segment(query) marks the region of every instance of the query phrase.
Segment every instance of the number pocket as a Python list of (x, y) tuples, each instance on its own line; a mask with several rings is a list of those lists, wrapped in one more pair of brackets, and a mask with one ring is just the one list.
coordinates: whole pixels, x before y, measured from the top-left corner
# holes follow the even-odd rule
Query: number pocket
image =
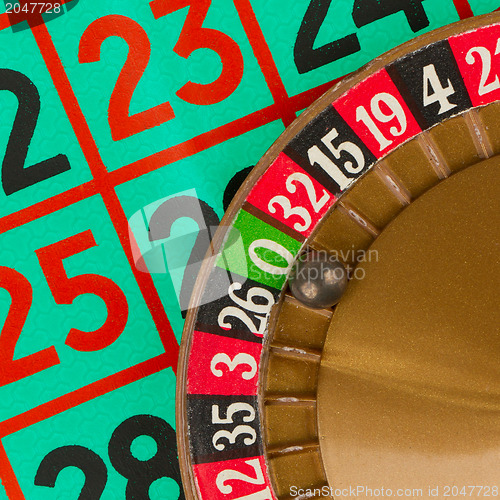
[[(221, 310), (218, 316), (218, 324), (221, 328), (228, 329), (233, 329), (233, 324), (226, 322), (226, 317), (233, 317), (239, 319), (247, 328), (251, 332), (259, 337), (263, 337), (267, 321), (267, 316), (275, 302), (275, 300), (271, 292), (259, 287), (249, 288), (246, 301), (237, 296), (234, 291), (242, 288), (240, 283), (235, 282), (231, 284), (228, 291), (228, 296), (240, 307), (228, 306)], [(251, 300), (255, 297), (259, 297), (266, 300), (266, 304), (259, 304)], [(253, 312), (256, 320), (252, 320), (246, 311)], [(257, 327), (255, 321), (260, 322)]]
[[(479, 47), (474, 47), (469, 50), (466, 56), (466, 60), (467, 64), (472, 65), (476, 62), (475, 53), (479, 56), (482, 66), (479, 87), (477, 91), (479, 96), (483, 96), (500, 88), (500, 82), (497, 74), (493, 80), (487, 83), (491, 76), (492, 62), (492, 56), (489, 50), (485, 47), (477, 46)], [(500, 54), (500, 39), (499, 38), (494, 55)]]
[[(259, 459), (257, 458), (243, 462), (252, 468), (255, 475), (255, 477), (235, 470), (229, 469), (224, 470), (219, 473), (216, 478), (216, 485), (220, 492), (226, 495), (233, 492), (233, 486), (226, 483), (230, 482), (238, 481), (254, 485), (265, 485), (265, 479)], [(269, 491), (269, 495), (255, 496), (255, 499), (259, 498), (263, 499), (272, 498)], [(269, 488), (267, 488), (260, 493), (262, 494), (270, 489)]]
[(223, 364), (227, 366), (230, 372), (234, 371), (237, 366), (245, 365), (250, 369), (246, 369), (241, 373), (241, 377), (246, 380), (251, 380), (257, 373), (257, 362), (250, 354), (244, 353), (237, 353), (232, 360), (226, 353), (217, 353), (212, 359), (210, 366), (212, 374), (217, 377), (223, 377), (224, 373), (221, 369), (217, 368), (217, 364)]
[[(404, 109), (398, 101), (393, 95), (386, 93), (378, 93), (372, 99), (370, 105), (370, 109), (373, 116), (379, 123), (388, 123), (395, 119), (397, 120), (399, 127), (395, 126), (391, 126), (389, 130), (390, 134), (394, 137), (398, 137), (404, 134), (407, 129), (407, 120)], [(356, 110), (356, 120), (363, 123), (378, 142), (381, 152), (389, 147), (394, 142), (386, 138), (364, 106), (359, 106)], [(387, 114), (384, 110), (384, 108), (391, 111)], [(383, 102), (384, 107), (380, 106)]]

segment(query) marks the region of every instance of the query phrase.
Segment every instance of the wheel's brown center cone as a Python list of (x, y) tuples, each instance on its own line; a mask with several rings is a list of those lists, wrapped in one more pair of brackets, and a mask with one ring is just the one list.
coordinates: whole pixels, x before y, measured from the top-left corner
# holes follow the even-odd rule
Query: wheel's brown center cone
[[(390, 488), (396, 497), (398, 489), (421, 489), (420, 498), (445, 497), (445, 486), (496, 485), (500, 455), (500, 158), (493, 158), (469, 168), (440, 183), (413, 203), (384, 230), (371, 247), (370, 261), (359, 264), (360, 271), (337, 307), (329, 329), (320, 368), (318, 394), (318, 417), (321, 452), (329, 483), (332, 488)], [(361, 491), (360, 498), (371, 496)]]

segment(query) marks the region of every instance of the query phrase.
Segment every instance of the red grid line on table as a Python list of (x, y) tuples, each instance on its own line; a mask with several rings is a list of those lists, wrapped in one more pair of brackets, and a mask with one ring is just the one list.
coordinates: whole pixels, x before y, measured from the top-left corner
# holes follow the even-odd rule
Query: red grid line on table
[(346, 75), (316, 87), (308, 90), (296, 95), (289, 98), (289, 102), (292, 109), (296, 112), (303, 110), (311, 105), (315, 101), (336, 84), (345, 78), (350, 75)]
[(232, 0), (235, 6), (246, 34), (265, 80), (275, 103), (280, 111), (282, 121), (286, 127), (292, 123), (296, 116), (292, 109), (288, 105), (288, 95), (279, 73), (273, 57), (249, 0)]
[(468, 1), (469, 0), (453, 0), (454, 5), (457, 12), (461, 20), (474, 16), (473, 12)]
[(7, 13), (3, 13), (1, 14), (0, 15), (0, 31), (8, 28), (11, 26), (8, 14)]
[[(119, 185), (128, 182), (148, 173), (196, 154), (276, 120), (281, 118), (281, 108), (277, 103), (267, 107), (212, 130), (206, 132), (184, 142), (156, 153), (113, 171), (108, 174), (113, 186)], [(287, 97), (287, 104), (294, 113), (302, 110), (311, 104), (334, 84), (345, 77), (342, 77), (291, 97)]]
[(128, 222), (126, 215), (120, 203), (113, 186), (109, 184), (107, 177), (108, 173), (99, 153), (98, 149), (72, 88), (48, 30), (45, 24), (31, 27), (32, 32), (65, 110), (90, 169), (116, 232), (145, 302), (150, 312), (166, 352), (170, 358), (171, 365), (176, 372), (179, 347), (151, 275), (140, 271), (136, 268), (129, 239)]
[(10, 500), (26, 500), (23, 494), (10, 462), (4, 448), (0, 440), (0, 477), (5, 491), (9, 499)]
[(47, 199), (8, 215), (0, 218), (0, 234), (4, 233), (15, 228), (58, 211), (83, 200), (98, 194), (96, 182), (92, 180)]
[[(111, 172), (107, 174), (108, 183), (113, 187), (130, 181), (145, 174), (208, 149), (228, 140), (265, 125), (280, 118), (280, 109), (274, 104), (258, 111), (195, 137), (177, 145)], [(19, 211), (0, 218), (0, 234), (55, 212), (99, 193), (98, 185), (92, 180)], [(288, 98), (293, 111), (299, 111), (307, 107), (333, 85), (343, 78), (340, 78)]]
[(119, 389), (132, 383), (171, 367), (170, 358), (166, 353), (160, 355), (94, 382), (88, 385), (66, 394), (16, 416), (10, 418), (0, 423), (0, 439), (47, 419), (81, 405), (87, 402)]
[[(6, 11), (5, 13), (0, 14), (0, 31), (16, 25), (21, 23), (25, 21), (21, 20), (11, 24), (11, 20), (8, 13), (7, 15)], [(59, 0), (54, 3), (63, 5), (77, 0)], [(34, 15), (33, 14), (33, 18), (37, 17), (39, 19), (41, 15), (36, 16)], [(42, 22), (43, 23), (44, 23), (43, 18), (42, 16)]]

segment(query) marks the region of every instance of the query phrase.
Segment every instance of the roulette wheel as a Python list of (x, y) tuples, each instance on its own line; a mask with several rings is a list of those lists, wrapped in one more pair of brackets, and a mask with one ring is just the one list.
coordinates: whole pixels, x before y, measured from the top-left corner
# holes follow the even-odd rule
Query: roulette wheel
[(181, 348), (177, 408), (179, 452), (185, 488), (188, 498), (249, 499), (409, 497), (416, 498), (479, 495), (478, 480), (486, 495), (498, 496), (500, 433), (498, 354), (500, 346), (500, 312), (497, 295), (500, 279), (500, 201), (499, 82), (493, 67), (493, 55), (500, 52), (500, 15), (492, 14), (442, 28), (393, 49), (329, 90), (289, 126), (248, 176), (226, 213), (198, 276), (186, 321)]
[[(354, 483), (349, 473), (377, 470), (359, 465), (369, 459), (358, 444), (383, 441), (391, 451), (403, 450), (412, 436), (404, 433), (397, 447), (379, 428), (395, 429), (390, 417), (424, 435), (416, 453), (429, 453), (426, 443), (440, 440), (425, 425), (441, 421), (458, 434), (443, 406), (477, 431), (464, 436), (494, 458), (496, 430), (494, 356), (495, 307), (476, 301), (495, 286), (495, 220), (493, 164), (499, 148), (496, 113), (498, 85), (497, 17), (480, 17), (416, 39), (418, 35), (498, 8), (494, 0), (298, 0), (292, 4), (265, 0), (66, 0), (52, 3), (4, 0), (0, 5), (0, 239), (0, 500), (218, 498), (266, 498), (314, 495), (306, 490)], [(350, 284), (336, 309), (309, 309), (288, 293), (288, 274), (300, 255), (311, 260), (315, 255), (349, 274)], [(361, 333), (388, 304), (408, 292), (400, 286), (416, 268), (436, 279), (414, 283), (414, 298), (445, 297), (439, 317), (415, 301), (415, 309), (384, 314), (384, 319), (408, 317), (408, 325), (389, 325), (382, 337), (350, 334), (342, 319)], [(458, 274), (435, 264), (431, 236), (404, 240), (421, 229), (437, 231), (427, 214), (439, 212), (448, 269), (457, 269), (456, 247), (476, 257)], [(411, 333), (410, 320), (420, 315), (435, 325), (454, 313), (463, 330), (452, 342), (440, 329), (441, 345)], [(485, 460), (482, 475), (464, 476), (464, 481), (482, 481), (472, 494), (495, 497), (497, 490)], [(444, 480), (423, 476), (422, 482), (444, 496)], [(456, 244), (455, 226), (467, 220), (473, 228)], [(376, 262), (376, 255), (392, 257), (399, 244), (398, 266)], [(394, 462), (379, 453), (374, 460), (396, 476)], [(390, 389), (401, 392), (400, 407), (380, 404), (384, 397), (394, 405)], [(367, 384), (357, 384), (351, 367), (363, 367)], [(478, 324), (477, 344), (470, 344), (470, 317)], [(439, 294), (437, 283), (447, 283), (457, 294)], [(384, 264), (402, 270), (390, 282)], [(412, 262), (403, 249), (415, 249), (421, 260)], [(446, 351), (447, 365), (437, 363), (439, 349)], [(414, 352), (435, 352), (435, 358), (409, 356)], [(461, 442), (463, 452), (473, 456), (476, 449)], [(470, 366), (463, 368), (464, 349), (470, 353)], [(343, 78), (373, 60), (364, 72)], [(328, 375), (337, 365), (344, 379)], [(421, 488), (401, 478), (402, 488)], [(411, 419), (420, 412), (437, 418)], [(352, 423), (352, 432), (343, 432), (346, 419)], [(297, 422), (295, 431), (285, 421)]]

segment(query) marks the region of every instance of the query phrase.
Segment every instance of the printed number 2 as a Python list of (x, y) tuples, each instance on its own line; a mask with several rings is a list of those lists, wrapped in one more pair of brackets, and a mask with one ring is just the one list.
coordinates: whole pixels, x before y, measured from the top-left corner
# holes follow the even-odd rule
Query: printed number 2
[(0, 287), (6, 290), (11, 295), (11, 306), (0, 336), (0, 364), (2, 368), (0, 378), (0, 387), (15, 381), (25, 378), (58, 364), (60, 361), (54, 346), (45, 349), (20, 359), (14, 360), (15, 347), (31, 307), (33, 294), (31, 285), (27, 279), (16, 270), (0, 266)]
[(361, 50), (358, 38), (356, 34), (352, 34), (317, 48), (313, 48), (316, 39), (319, 31), (325, 19), (332, 0), (312, 0), (308, 8), (304, 17), (298, 33), (294, 49), (294, 57), (297, 70), (301, 74), (308, 72), (334, 61), (348, 56)]
[(104, 461), (96, 454), (92, 451), (81, 446), (74, 445), (59, 448), (49, 453), (43, 460), (38, 469), (35, 480), (35, 485), (54, 488), (59, 473), (64, 469), (71, 466), (80, 469), (85, 475), (85, 482), (81, 490), (78, 500), (96, 500), (100, 499), (107, 482), (107, 470)]
[(149, 233), (151, 241), (169, 238), (172, 227), (175, 221), (184, 217), (189, 218), (196, 222), (200, 230), (196, 239), (185, 269), (179, 299), (182, 316), (186, 317), (189, 301), (194, 288), (196, 277), (212, 240), (212, 234), (220, 222), (216, 213), (206, 202), (190, 196), (179, 196), (165, 201), (156, 210), (149, 221)]
[(6, 90), (12, 92), (17, 98), (19, 103), (14, 123), (5, 154), (2, 167), (2, 184), (4, 191), (7, 196), (71, 169), (67, 156), (61, 154), (25, 168), (25, 164), (28, 151), (36, 126), (40, 111), (40, 97), (37, 89), (31, 80), (22, 73), (9, 69), (0, 69), (0, 90)]
[[(361, 50), (360, 44), (357, 35), (353, 33), (318, 48), (313, 48), (316, 38), (329, 10), (332, 0), (312, 0), (307, 10), (300, 27), (294, 49), (294, 59), (298, 72), (302, 74), (353, 54)], [(412, 31), (416, 32), (428, 26), (429, 20), (422, 5), (423, 0), (355, 0), (352, 14), (355, 25), (359, 28), (400, 11), (404, 11)]]
[(129, 116), (129, 106), (135, 89), (149, 62), (151, 50), (151, 45), (147, 34), (139, 24), (125, 16), (117, 15), (108, 15), (93, 22), (85, 31), (80, 41), (79, 52), (79, 63), (89, 63), (99, 61), (101, 56), (100, 52), (102, 43), (109, 37), (116, 36), (126, 41), (129, 46), (129, 54), (121, 72), (111, 96), (108, 111), (108, 120), (113, 141), (117, 141), (126, 138), (175, 118), (174, 110), (168, 102), (159, 105), (131, 116)]

